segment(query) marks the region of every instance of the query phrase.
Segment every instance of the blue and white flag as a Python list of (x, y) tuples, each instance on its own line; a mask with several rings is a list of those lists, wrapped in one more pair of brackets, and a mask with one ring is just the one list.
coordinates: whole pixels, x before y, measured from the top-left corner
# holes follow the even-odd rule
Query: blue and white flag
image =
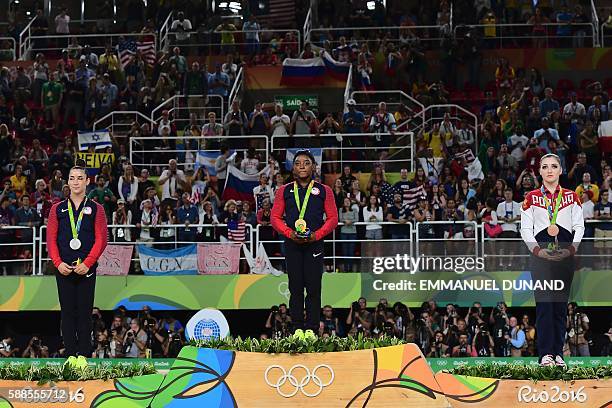
[[(287, 148), (286, 151), (286, 159), (285, 166), (287, 171), (291, 171), (293, 168), (293, 163), (294, 157), (296, 152), (300, 150), (304, 150), (304, 148)], [(318, 169), (321, 165), (322, 161), (322, 148), (307, 148), (313, 155), (315, 159), (317, 167)]]
[(197, 171), (200, 167), (204, 166), (210, 176), (216, 176), (215, 162), (217, 158), (221, 154), (220, 151), (210, 151), (198, 150), (197, 157), (194, 166), (194, 170)]
[(102, 149), (108, 147), (112, 147), (112, 143), (109, 131), (106, 129), (93, 132), (83, 132), (79, 131), (78, 136), (79, 150), (84, 151), (88, 150), (92, 145), (95, 150)]
[(185, 275), (198, 275), (197, 262), (197, 244), (192, 244), (178, 249), (170, 250), (159, 250), (148, 247), (139, 243), (138, 247), (141, 269), (145, 275), (154, 276)]

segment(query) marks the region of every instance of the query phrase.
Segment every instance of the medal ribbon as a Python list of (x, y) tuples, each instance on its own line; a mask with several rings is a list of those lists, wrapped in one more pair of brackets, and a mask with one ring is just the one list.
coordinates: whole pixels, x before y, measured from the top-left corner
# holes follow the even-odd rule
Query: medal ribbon
[(81, 227), (82, 220), (84, 213), (84, 209), (87, 201), (86, 197), (82, 205), (82, 208), (78, 216), (76, 223), (75, 224), (74, 213), (72, 207), (72, 203), (69, 199), (68, 206), (69, 219), (71, 224), (72, 234), (74, 239), (78, 239), (78, 235)]
[(294, 182), (294, 196), (298, 210), (300, 211), (298, 219), (303, 219), (305, 214), (306, 208), (308, 204), (309, 199), (314, 183), (312, 180), (308, 186), (304, 200), (303, 205), (300, 205), (300, 200), (298, 190), (298, 184), (295, 180)]
[[(541, 191), (547, 205), (548, 214), (551, 225), (556, 225), (556, 220), (561, 202), (562, 194), (562, 188), (560, 188), (557, 196), (554, 211), (553, 209), (553, 205), (552, 201), (548, 199), (544, 186), (542, 186)], [(554, 192), (550, 195), (554, 197)]]

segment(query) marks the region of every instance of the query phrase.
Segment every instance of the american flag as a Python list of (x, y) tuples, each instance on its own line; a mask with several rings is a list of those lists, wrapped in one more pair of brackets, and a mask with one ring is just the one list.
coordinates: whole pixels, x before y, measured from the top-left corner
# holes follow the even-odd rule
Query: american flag
[(422, 184), (418, 186), (408, 190), (404, 193), (404, 197), (408, 199), (405, 202), (411, 210), (417, 207), (418, 202), (420, 198), (426, 198), (427, 194)]
[(475, 157), (471, 149), (468, 148), (461, 152), (459, 152), (453, 157), (458, 160), (462, 158), (466, 160), (466, 164), (471, 164), (475, 159)]
[(240, 242), (244, 242), (246, 238), (246, 224), (244, 220), (237, 221), (235, 220), (229, 220), (227, 225), (228, 231), (228, 239), (231, 241)]
[(156, 57), (155, 52), (155, 45), (154, 41), (136, 41), (132, 39), (128, 39), (118, 44), (118, 52), (123, 69), (129, 63), (131, 56), (139, 52), (146, 63), (151, 66), (154, 66)]

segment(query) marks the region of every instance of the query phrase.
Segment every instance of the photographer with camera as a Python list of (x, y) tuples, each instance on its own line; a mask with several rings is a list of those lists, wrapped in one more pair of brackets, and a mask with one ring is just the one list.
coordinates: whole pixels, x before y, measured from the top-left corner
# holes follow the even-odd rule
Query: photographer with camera
[(444, 336), (443, 332), (438, 330), (434, 335), (434, 341), (431, 345), (429, 353), (427, 355), (428, 358), (438, 358), (451, 357), (448, 353), (448, 345), (444, 341)]
[(111, 354), (110, 345), (106, 332), (98, 332), (95, 338), (95, 348), (92, 354), (91, 358), (112, 358)]
[(125, 336), (127, 330), (123, 323), (123, 317), (120, 315), (115, 315), (112, 323), (110, 329), (109, 347), (110, 353), (110, 358), (117, 358), (123, 356), (123, 340)]
[(348, 335), (350, 336), (354, 336), (361, 333), (365, 336), (369, 336), (374, 323), (372, 314), (366, 309), (367, 303), (366, 299), (363, 297), (359, 297), (358, 301), (352, 302), (346, 322), (347, 326), (350, 327)]
[(464, 333), (459, 335), (459, 344), (452, 349), (452, 357), (472, 357), (472, 348), (468, 341), (468, 335)]
[(123, 352), (126, 358), (145, 358), (148, 339), (147, 333), (141, 328), (141, 321), (137, 318), (133, 318), (130, 323), (130, 329), (127, 331), (123, 340), (124, 347)]
[(494, 355), (494, 342), (486, 324), (485, 323), (481, 323), (475, 327), (475, 333), (472, 340), (472, 356), (477, 357), (490, 357)]
[(6, 335), (0, 343), (0, 357), (10, 358), (15, 356), (20, 352), (19, 348), (13, 348), (14, 340), (13, 335)]
[(172, 316), (167, 314), (160, 322), (159, 326), (156, 331), (151, 325), (151, 337), (154, 337), (158, 341), (154, 344), (160, 346), (159, 350), (156, 349), (154, 354), (163, 356), (165, 358), (176, 358), (183, 346), (183, 337), (184, 329), (181, 323)]
[(497, 303), (496, 307), (492, 309), (489, 318), (489, 322), (492, 326), (493, 332), (495, 356), (499, 357), (507, 355), (507, 342), (504, 336), (509, 331), (509, 317), (507, 311), (507, 305), (503, 301)]
[(440, 330), (440, 328), (431, 315), (430, 309), (424, 306), (423, 305), (420, 317), (416, 321), (416, 342), (423, 352), (427, 352), (430, 348), (431, 341), (434, 337), (434, 332)]
[(467, 326), (468, 331), (472, 339), (473, 339), (479, 326), (485, 323), (485, 319), (482, 306), (480, 302), (474, 302), (472, 306), (468, 310), (467, 315), (466, 313), (465, 319)]
[(589, 347), (592, 343), (589, 333), (589, 317), (579, 309), (576, 302), (569, 302), (567, 309), (568, 314), (566, 323), (567, 335), (567, 340), (570, 350), (571, 356), (590, 356), (590, 352)]
[(42, 344), (41, 336), (35, 334), (30, 340), (27, 347), (23, 352), (21, 358), (49, 358), (48, 347)]
[(275, 305), (271, 307), (270, 312), (265, 325), (266, 328), (271, 330), (271, 338), (281, 338), (289, 336), (291, 332), (292, 322), (291, 318), (288, 314), (287, 305), (283, 303), (277, 306)]
[(454, 304), (446, 304), (446, 313), (442, 319), (442, 331), (445, 332), (449, 329), (450, 326), (456, 326), (459, 316)]

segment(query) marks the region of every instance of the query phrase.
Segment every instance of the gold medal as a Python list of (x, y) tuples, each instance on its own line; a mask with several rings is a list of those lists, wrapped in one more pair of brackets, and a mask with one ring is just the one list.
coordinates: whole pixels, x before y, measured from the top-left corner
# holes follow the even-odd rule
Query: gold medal
[(303, 219), (300, 219), (296, 220), (294, 225), (297, 232), (301, 233), (305, 232), (307, 228), (307, 224), (305, 220)]
[(550, 225), (547, 229), (547, 232), (550, 236), (555, 237), (559, 234), (559, 228), (557, 225), (553, 224), (554, 225)]

